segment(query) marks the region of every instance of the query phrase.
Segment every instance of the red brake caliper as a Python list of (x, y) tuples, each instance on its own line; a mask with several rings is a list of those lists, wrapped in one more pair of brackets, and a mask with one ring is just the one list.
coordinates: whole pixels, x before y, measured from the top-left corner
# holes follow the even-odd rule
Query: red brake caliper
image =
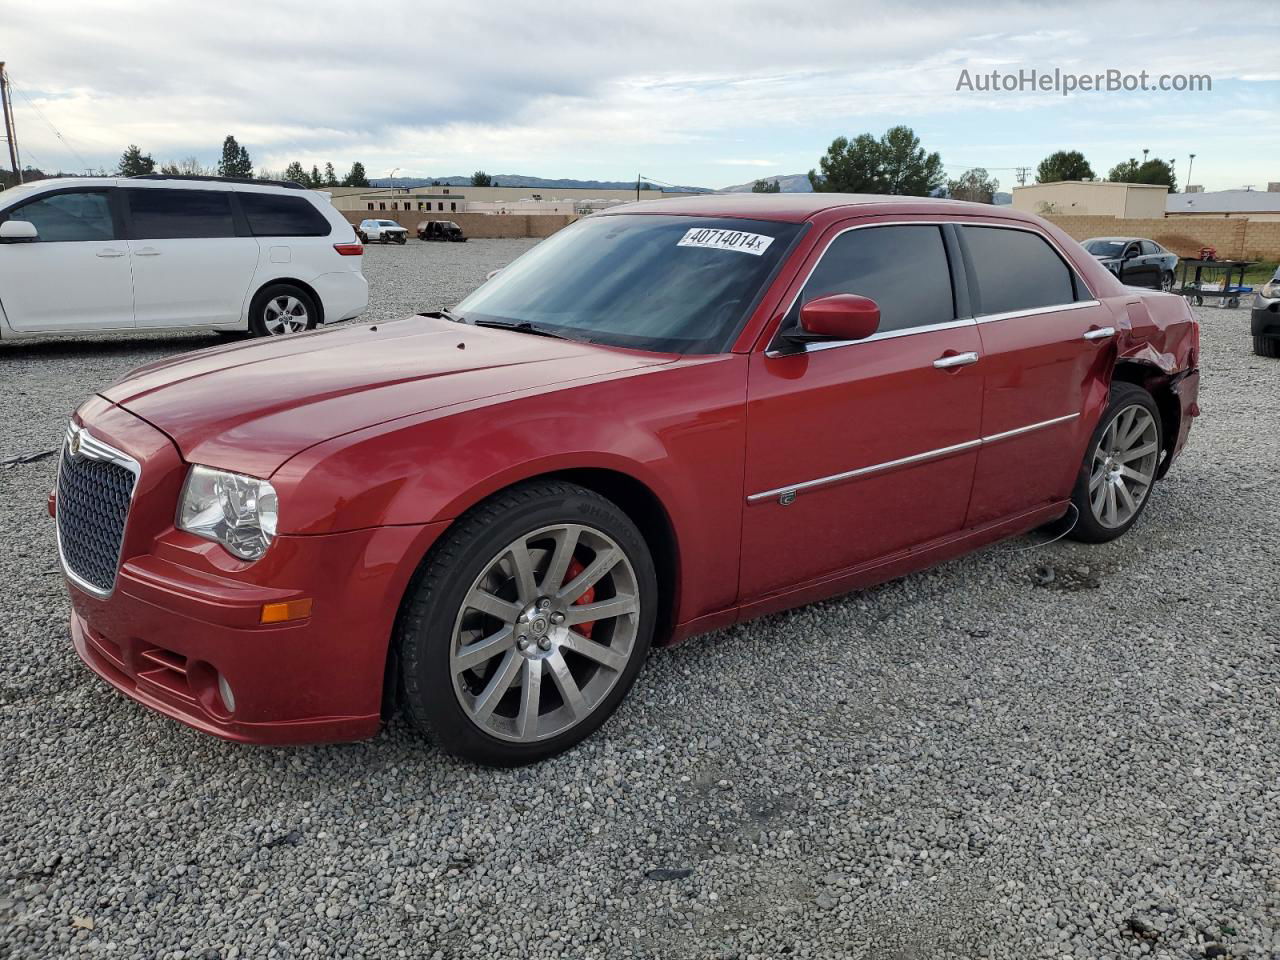
[[(567, 584), (582, 573), (585, 568), (576, 558), (572, 558), (566, 573), (564, 584)], [(594, 586), (590, 586), (573, 605), (582, 605), (594, 602), (595, 592)], [(593, 621), (576, 625), (576, 630), (590, 639), (594, 623)]]

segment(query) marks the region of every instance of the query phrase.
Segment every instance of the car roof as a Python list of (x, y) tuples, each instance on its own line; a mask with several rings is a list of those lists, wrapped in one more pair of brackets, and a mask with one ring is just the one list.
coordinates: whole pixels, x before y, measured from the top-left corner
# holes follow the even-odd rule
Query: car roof
[(110, 177), (60, 177), (46, 178), (14, 186), (0, 192), (0, 203), (12, 196), (14, 191), (29, 194), (45, 190), (68, 188), (118, 187), (157, 189), (196, 189), (233, 190), (243, 192), (261, 192), (291, 196), (313, 194), (317, 192), (304, 188), (284, 186), (272, 181), (255, 182), (205, 177)]
[(801, 223), (829, 210), (844, 209), (853, 214), (979, 214), (1036, 223), (1034, 217), (1013, 210), (1009, 205), (994, 205), (946, 199), (889, 195), (873, 195), (816, 192), (765, 194), (741, 193), (680, 195), (623, 204), (600, 212), (596, 216), (643, 213), (691, 216), (748, 218)]
[(1108, 236), (1104, 237), (1094, 237), (1088, 238), (1082, 242), (1087, 243), (1097, 241), (1120, 242), (1127, 242), (1146, 239), (1148, 238), (1144, 238), (1127, 236)]

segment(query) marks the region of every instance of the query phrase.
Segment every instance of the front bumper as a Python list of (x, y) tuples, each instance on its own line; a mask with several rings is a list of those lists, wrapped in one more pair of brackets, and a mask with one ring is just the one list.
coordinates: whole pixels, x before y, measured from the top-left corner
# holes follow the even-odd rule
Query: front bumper
[[(122, 556), (113, 591), (101, 598), (67, 580), (72, 609), (70, 629), (76, 652), (92, 670), (134, 700), (201, 731), (234, 741), (270, 745), (344, 741), (372, 736), (379, 728), (389, 645), (400, 600), (418, 563), (445, 523), (372, 528), (318, 536), (279, 536), (262, 559), (250, 565), (236, 560), (220, 546), (173, 528), (176, 498), (186, 468), (167, 438), (119, 408), (96, 400), (84, 411), (94, 435), (139, 458), (140, 477), (126, 526)], [(262, 605), (311, 598), (310, 617), (286, 623), (262, 625)]]
[(1256, 293), (1252, 304), (1251, 321), (1251, 332), (1252, 336), (1280, 338), (1280, 299), (1267, 299)]

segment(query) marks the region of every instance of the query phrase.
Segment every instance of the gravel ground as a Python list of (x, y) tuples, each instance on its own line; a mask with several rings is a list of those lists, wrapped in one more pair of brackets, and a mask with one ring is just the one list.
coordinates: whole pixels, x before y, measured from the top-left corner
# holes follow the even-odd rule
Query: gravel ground
[[(1119, 542), (1096, 548), (1028, 536), (882, 587), (724, 631), (654, 655), (619, 715), (583, 747), (533, 768), (500, 772), (450, 763), (398, 720), (372, 742), (319, 749), (250, 749), (206, 738), (124, 700), (79, 665), (66, 635), (67, 608), (43, 501), (55, 475), (52, 458), (0, 471), (1, 658), (0, 955), (33, 959), (88, 955), (171, 958), (820, 957), (1280, 957), (1280, 759), (1276, 464), (1280, 462), (1280, 364), (1249, 355), (1248, 312), (1204, 309), (1203, 414), (1187, 451), (1136, 528)], [(0, 344), (4, 389), (0, 459), (54, 447), (69, 413), (87, 393), (139, 362), (209, 342), (205, 337)], [(450, 302), (529, 242), (480, 240), (464, 245), (372, 249), (366, 259), (377, 318)]]

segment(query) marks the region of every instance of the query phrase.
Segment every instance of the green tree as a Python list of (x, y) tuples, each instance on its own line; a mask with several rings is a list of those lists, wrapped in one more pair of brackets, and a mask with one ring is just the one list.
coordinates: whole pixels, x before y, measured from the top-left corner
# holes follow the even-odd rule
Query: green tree
[(233, 135), (228, 135), (224, 141), (221, 158), (217, 168), (218, 175), (226, 177), (251, 178), (253, 174), (253, 166), (246, 148), (239, 145)]
[(871, 134), (863, 133), (851, 141), (841, 135), (835, 139), (819, 162), (820, 173), (811, 169), (808, 176), (813, 190), (819, 192), (866, 193), (883, 193), (882, 163), (879, 144)]
[(154, 173), (156, 165), (154, 159), (148, 154), (144, 154), (136, 144), (131, 144), (122, 155), (119, 164), (119, 175), (123, 177), (139, 176)]
[(1094, 171), (1082, 153), (1074, 150), (1070, 151), (1060, 150), (1044, 158), (1038, 165), (1036, 183), (1091, 180), (1095, 179)]
[(332, 162), (327, 162), (324, 173), (323, 186), (329, 187), (338, 186), (339, 182), (334, 168)]
[(353, 163), (348, 174), (343, 179), (342, 185), (353, 187), (368, 187), (369, 183), (364, 166), (361, 162), (358, 161)]
[(1107, 180), (1115, 182), (1163, 185), (1168, 187), (1171, 192), (1177, 192), (1176, 178), (1171, 165), (1161, 159), (1153, 158), (1140, 163), (1134, 157), (1115, 166), (1108, 172)]
[(471, 177), (471, 185), (478, 187), (486, 187), (492, 185), (492, 177), (482, 170), (476, 170)]
[(309, 178), (307, 173), (299, 162), (293, 160), (286, 168), (283, 175), (284, 180), (298, 183), (305, 186), (309, 184)]
[(780, 193), (780, 185), (778, 180), (757, 179), (752, 186), (752, 193)]
[(323, 187), (325, 182), (317, 165), (314, 164), (308, 177), (308, 184), (313, 188), (319, 188)]
[(947, 182), (948, 195), (953, 199), (989, 204), (993, 202), (994, 196), (999, 187), (999, 182), (989, 176), (986, 168), (973, 168), (962, 174), (959, 178)]
[(929, 196), (945, 183), (941, 159), (937, 152), (927, 153), (920, 145), (919, 139), (908, 126), (896, 126), (889, 129), (880, 141), (882, 172), (885, 181), (886, 193), (907, 196)]
[(181, 170), (177, 163), (170, 161), (161, 165), (159, 172), (166, 176), (177, 176), (181, 175)]

